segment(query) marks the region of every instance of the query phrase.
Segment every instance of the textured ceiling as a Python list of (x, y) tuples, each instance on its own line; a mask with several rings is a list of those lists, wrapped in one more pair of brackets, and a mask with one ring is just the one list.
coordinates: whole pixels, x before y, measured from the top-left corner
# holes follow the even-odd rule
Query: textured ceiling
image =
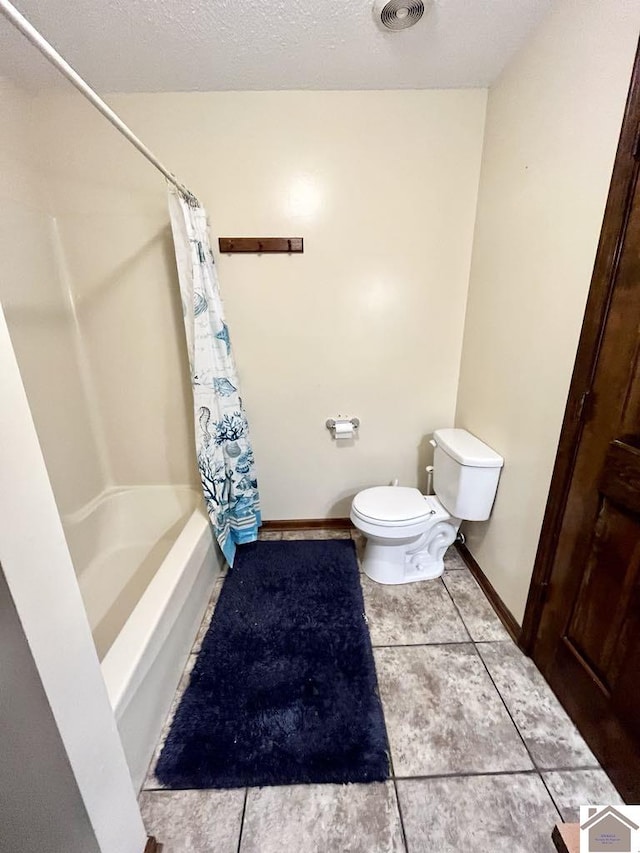
[[(149, 0), (13, 0), (30, 21), (97, 90), (115, 92), (271, 89), (367, 89), (477, 87), (489, 85), (549, 8), (554, 0), (437, 0), (416, 27), (402, 32), (383, 32), (373, 23), (372, 0)], [(55, 77), (10, 30), (10, 24), (0, 17), (0, 75), (32, 87), (55, 85)]]

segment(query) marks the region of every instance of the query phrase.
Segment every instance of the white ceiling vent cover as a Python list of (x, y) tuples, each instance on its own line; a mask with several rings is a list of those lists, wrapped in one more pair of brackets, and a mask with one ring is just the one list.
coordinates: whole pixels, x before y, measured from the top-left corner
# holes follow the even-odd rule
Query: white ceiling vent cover
[[(399, 31), (412, 27), (421, 19), (425, 11), (425, 3), (420, 0), (376, 0), (373, 7), (373, 14), (377, 24), (384, 30)], [(427, 6), (431, 5), (432, 0), (427, 0)]]

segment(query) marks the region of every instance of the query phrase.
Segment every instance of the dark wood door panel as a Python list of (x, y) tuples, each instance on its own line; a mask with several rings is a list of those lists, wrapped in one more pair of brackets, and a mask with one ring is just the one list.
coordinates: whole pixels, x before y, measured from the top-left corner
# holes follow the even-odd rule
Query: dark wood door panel
[(600, 478), (600, 492), (626, 510), (640, 514), (640, 447), (636, 446), (638, 439), (634, 436), (616, 439), (610, 443)]
[(566, 631), (567, 637), (610, 691), (614, 685), (626, 650), (620, 643), (623, 627), (626, 623), (634, 585), (637, 580), (640, 563), (640, 517), (621, 510), (604, 496), (601, 509), (591, 541), (591, 550)]

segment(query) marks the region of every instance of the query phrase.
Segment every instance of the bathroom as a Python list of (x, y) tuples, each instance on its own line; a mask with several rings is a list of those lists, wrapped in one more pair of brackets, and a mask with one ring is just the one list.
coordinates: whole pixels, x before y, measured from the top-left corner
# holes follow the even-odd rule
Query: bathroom
[[(465, 525), (466, 546), (516, 626), (522, 626), (638, 39), (640, 11), (627, 0), (497, 3), (490, 13), (483, 4), (437, 1), (410, 31), (383, 33), (374, 21), (370, 2), (346, 4), (338, 17), (330, 4), (297, 3), (289, 17), (253, 2), (244, 21), (229, 7), (178, 6), (166, 18), (149, 3), (107, 11), (87, 1), (70, 16), (62, 4), (23, 0), (20, 10), (208, 210), (215, 258), (256, 459), (263, 519), (304, 529), (305, 520), (338, 532), (358, 491), (395, 481), (425, 491), (435, 429), (457, 426), (476, 434), (506, 460), (490, 520)], [(201, 514), (189, 372), (163, 177), (2, 17), (0, 21), (2, 128), (0, 132), (0, 226), (3, 392), (0, 559), (18, 619), (14, 624), (47, 702), (29, 704), (50, 726), (47, 744), (69, 786), (64, 805), (95, 839), (91, 848), (108, 853), (145, 849), (136, 798), (149, 760), (147, 740), (157, 740), (204, 610), (224, 568)], [(128, 620), (158, 570), (179, 538), (193, 559), (191, 573), (168, 577), (147, 623)], [(226, 254), (218, 252), (218, 236), (304, 237), (303, 253)], [(325, 424), (330, 417), (358, 417), (360, 424), (353, 440), (335, 442)], [(19, 816), (32, 783), (10, 786), (8, 777), (1, 787)], [(110, 709), (130, 706), (134, 686), (147, 696), (126, 722)], [(158, 666), (142, 657), (155, 642), (167, 646)], [(216, 48), (198, 53), (197, 26)], [(62, 835), (53, 850), (83, 850)], [(120, 639), (135, 633), (136, 659)], [(53, 807), (42, 793), (42, 827)]]

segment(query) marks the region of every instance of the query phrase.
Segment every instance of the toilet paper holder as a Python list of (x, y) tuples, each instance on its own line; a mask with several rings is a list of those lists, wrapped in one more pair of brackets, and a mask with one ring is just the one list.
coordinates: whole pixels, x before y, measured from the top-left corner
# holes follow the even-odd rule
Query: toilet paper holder
[(326, 428), (330, 431), (335, 439), (335, 432), (337, 424), (345, 424), (350, 423), (354, 431), (357, 431), (360, 425), (360, 419), (356, 417), (350, 418), (328, 418), (326, 421)]

